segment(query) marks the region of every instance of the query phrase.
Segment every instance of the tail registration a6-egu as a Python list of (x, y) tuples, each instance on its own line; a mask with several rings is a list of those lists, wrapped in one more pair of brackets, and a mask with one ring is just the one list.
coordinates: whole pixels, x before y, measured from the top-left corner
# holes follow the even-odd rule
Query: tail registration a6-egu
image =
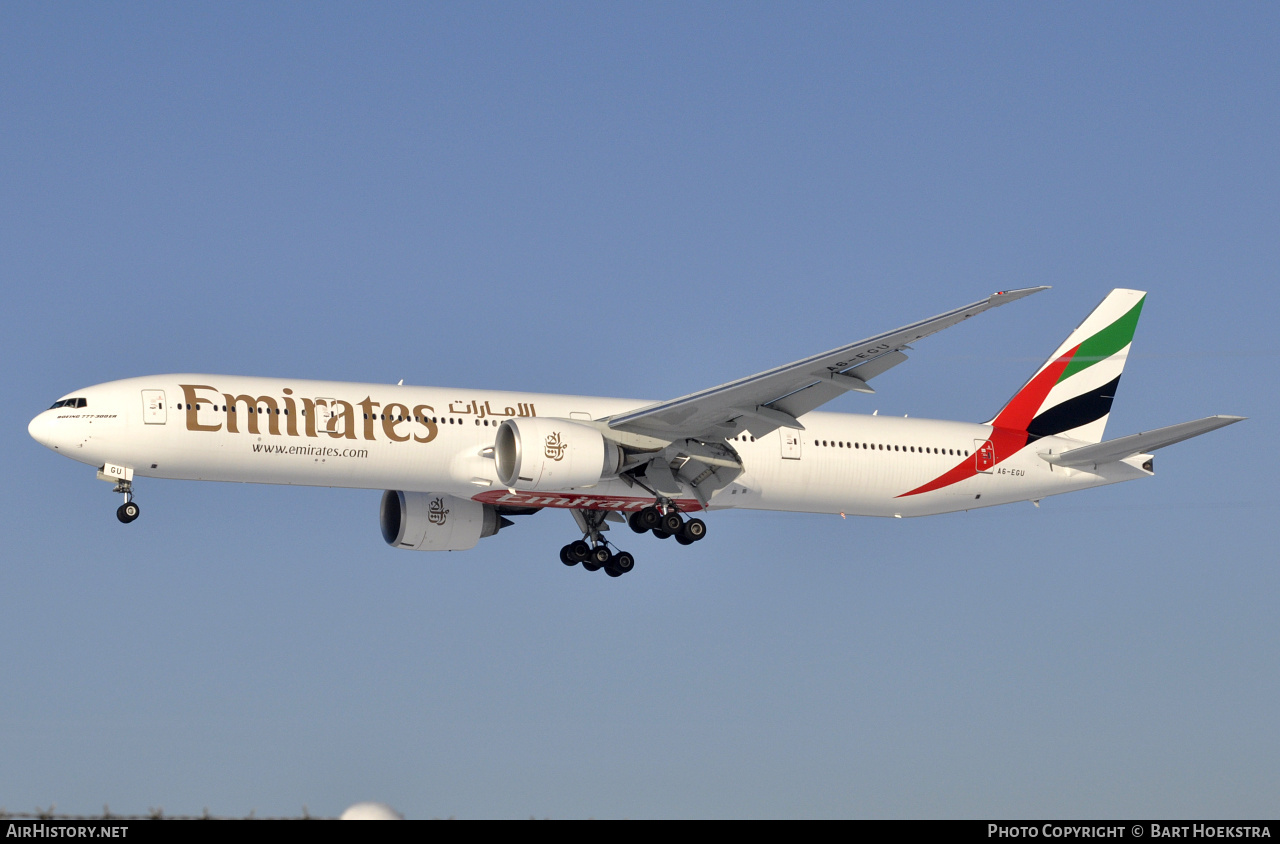
[(569, 510), (582, 537), (561, 548), (560, 561), (617, 577), (632, 570), (635, 560), (606, 537), (610, 523), (689, 545), (706, 537), (707, 525), (695, 514), (730, 508), (894, 517), (923, 516), (1022, 501), (1150, 476), (1154, 450), (1238, 421), (1243, 417), (1213, 416), (1103, 442), (1103, 434), (1146, 293), (1114, 289), (993, 418), (985, 424), (819, 412), (818, 407), (847, 392), (872, 393), (871, 381), (906, 360), (910, 344), (990, 309), (1045, 289), (1010, 290), (904, 327), (687, 396), (660, 402), (595, 397), (195, 374), (147, 376), (100, 384), (70, 393), (30, 422), (31, 437), (54, 451), (91, 466), (125, 498), (116, 515), (125, 524), (138, 518), (132, 483), (139, 477), (384, 489), (379, 518), (383, 537), (393, 547), (420, 550), (464, 550), (544, 507)]

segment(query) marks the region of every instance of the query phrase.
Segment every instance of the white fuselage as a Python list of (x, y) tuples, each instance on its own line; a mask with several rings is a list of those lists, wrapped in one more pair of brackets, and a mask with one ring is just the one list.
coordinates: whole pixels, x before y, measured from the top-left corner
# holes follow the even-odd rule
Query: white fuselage
[[(127, 379), (94, 386), (68, 395), (85, 398), (83, 407), (52, 408), (33, 419), (29, 432), (41, 443), (84, 464), (126, 466), (137, 477), (301, 485), (441, 493), (506, 506), (635, 510), (654, 502), (652, 495), (615, 477), (586, 488), (533, 492), (507, 490), (498, 481), (492, 451), (497, 427), (505, 418), (533, 416), (589, 421), (635, 409), (647, 402), (627, 399), (231, 376), (184, 374)], [(707, 509), (734, 508), (902, 517), (935, 514), (1027, 500), (1147, 476), (1140, 456), (1087, 471), (1053, 466), (1039, 455), (1081, 445), (1063, 437), (1043, 438), (1010, 454), (983, 454), (983, 445), (993, 441), (991, 426), (961, 422), (816, 412), (802, 416), (803, 431), (780, 429), (757, 439), (745, 433), (726, 440), (742, 461), (743, 473), (709, 499)], [(959, 478), (936, 489), (908, 494), (944, 476)], [(693, 498), (677, 501), (682, 510), (700, 509)]]

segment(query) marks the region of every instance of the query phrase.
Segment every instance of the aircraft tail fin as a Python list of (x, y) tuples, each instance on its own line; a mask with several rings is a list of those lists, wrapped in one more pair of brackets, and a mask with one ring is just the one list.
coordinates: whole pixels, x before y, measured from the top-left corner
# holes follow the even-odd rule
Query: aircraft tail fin
[(1028, 443), (1045, 436), (1063, 435), (1088, 443), (1100, 443), (1146, 295), (1142, 290), (1114, 289), (1069, 336), (1054, 354), (988, 424), (1001, 428), (1028, 433)]

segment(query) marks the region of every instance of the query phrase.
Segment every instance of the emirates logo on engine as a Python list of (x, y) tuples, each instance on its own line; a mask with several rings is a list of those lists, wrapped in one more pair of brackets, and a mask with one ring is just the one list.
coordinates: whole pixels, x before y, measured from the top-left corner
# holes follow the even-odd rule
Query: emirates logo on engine
[(435, 498), (430, 503), (428, 507), (428, 520), (433, 524), (440, 525), (444, 525), (450, 511), (444, 507), (444, 503), (442, 498)]
[(546, 437), (545, 454), (547, 458), (558, 462), (562, 460), (565, 454), (568, 445), (562, 441), (561, 436), (559, 432), (553, 432)]

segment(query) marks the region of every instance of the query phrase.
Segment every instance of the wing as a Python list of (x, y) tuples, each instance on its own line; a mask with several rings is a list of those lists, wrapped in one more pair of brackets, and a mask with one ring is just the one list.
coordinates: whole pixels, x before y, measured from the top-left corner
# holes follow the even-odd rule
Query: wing
[(781, 427), (804, 430), (797, 418), (848, 391), (874, 392), (866, 382), (908, 358), (903, 352), (912, 343), (963, 321), (979, 313), (1049, 288), (1043, 286), (995, 293), (984, 300), (885, 333), (706, 390), (668, 401), (660, 402), (606, 420), (610, 428), (669, 440), (682, 437), (720, 437), (744, 429), (759, 437)]

